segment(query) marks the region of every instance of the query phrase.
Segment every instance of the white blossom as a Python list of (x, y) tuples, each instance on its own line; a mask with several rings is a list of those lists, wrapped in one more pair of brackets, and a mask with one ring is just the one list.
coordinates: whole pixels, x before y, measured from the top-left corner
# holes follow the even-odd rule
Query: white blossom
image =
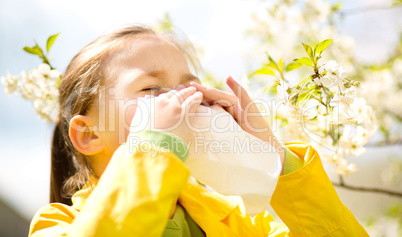
[(387, 131), (389, 141), (397, 141), (402, 140), (402, 126), (400, 126), (400, 118), (402, 118), (402, 93), (401, 87), (402, 85), (402, 77), (399, 73), (398, 65), (402, 65), (402, 59), (398, 59), (393, 62), (390, 68), (386, 68), (379, 70), (370, 70), (364, 73), (365, 79), (361, 84), (362, 94), (366, 99), (368, 104), (372, 106), (374, 110), (368, 112), (372, 113), (375, 118), (380, 126)]
[(337, 164), (339, 159), (343, 159), (343, 154), (339, 152), (335, 152), (333, 153), (329, 153), (331, 154), (326, 153), (322, 155), (324, 161), (330, 164)]
[(59, 93), (58, 88), (58, 82), (61, 77), (61, 73), (56, 70), (52, 70), (48, 64), (42, 64), (30, 71), (22, 71), (19, 76), (14, 76), (9, 72), (6, 77), (2, 77), (1, 81), (6, 87), (6, 93), (20, 92), (21, 96), (25, 99), (31, 101), (35, 110), (41, 118), (47, 121), (52, 122), (56, 121), (58, 114), (59, 107), (58, 102)]
[(368, 142), (369, 136), (364, 127), (358, 125), (355, 129), (355, 133), (352, 133), (352, 128), (348, 127), (342, 136), (341, 135), (340, 142), (340, 146), (344, 151), (345, 153), (350, 155), (359, 156), (363, 154), (365, 150), (364, 145)]
[(289, 141), (292, 140), (309, 143), (311, 142), (310, 138), (306, 132), (305, 128), (303, 127), (301, 122), (296, 119), (292, 118), (288, 118), (288, 123), (285, 130), (285, 140)]
[(320, 78), (319, 82), (324, 86), (331, 89), (331, 91), (338, 91), (338, 88), (343, 93), (346, 89), (344, 85), (346, 77), (346, 72), (343, 68), (339, 66), (337, 62), (333, 60), (331, 60), (322, 67), (328, 72), (324, 76)]
[(51, 70), (50, 66), (47, 64), (40, 64), (37, 69), (37, 72), (42, 75), (45, 76), (49, 74)]
[(337, 158), (336, 165), (336, 170), (335, 168), (334, 172), (341, 175), (345, 175), (356, 172), (357, 169), (355, 164), (353, 163), (349, 163), (346, 159), (342, 158), (338, 159)]
[(330, 102), (330, 105), (332, 106), (347, 105), (345, 106), (350, 105), (354, 102), (354, 98), (357, 96), (358, 92), (357, 88), (355, 86), (351, 86), (351, 87), (346, 89), (342, 94), (338, 93), (335, 94), (335, 95)]
[(1, 78), (1, 82), (6, 86), (5, 91), (6, 94), (11, 94), (17, 91), (18, 89), (18, 84), (19, 78), (17, 76), (13, 76), (9, 71), (7, 74), (7, 76)]
[(331, 11), (331, 7), (330, 3), (324, 1), (318, 0), (307, 0), (305, 4), (303, 13), (304, 17), (308, 22), (321, 23), (327, 20), (328, 16), (329, 15)]
[(285, 105), (289, 102), (289, 95), (287, 91), (288, 90), (288, 86), (287, 83), (282, 80), (280, 80), (280, 84), (277, 86), (277, 90), (280, 101), (281, 99)]
[(396, 59), (393, 63), (392, 68), (392, 72), (395, 76), (400, 78), (401, 81), (402, 77), (402, 58), (398, 58), (400, 59)]

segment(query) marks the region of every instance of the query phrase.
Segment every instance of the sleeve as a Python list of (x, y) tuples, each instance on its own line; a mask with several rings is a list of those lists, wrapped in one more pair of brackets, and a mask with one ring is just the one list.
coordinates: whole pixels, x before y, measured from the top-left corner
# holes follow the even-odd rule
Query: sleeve
[(322, 165), (321, 160), (316, 150), (311, 146), (300, 143), (287, 144), (287, 148), (297, 157), (303, 161), (304, 166), (294, 171), (281, 176), (280, 177), (270, 204), (289, 229), (289, 236), (356, 236), (369, 236), (345, 205), (344, 206), (337, 194)]
[(67, 233), (75, 217), (78, 213), (78, 211), (71, 207), (67, 205), (59, 203), (51, 203), (38, 211), (31, 222), (29, 233), (29, 236), (35, 237), (48, 236), (68, 236)]
[[(106, 169), (79, 214), (71, 215), (67, 214), (74, 208), (61, 204), (50, 204), (50, 206), (55, 205), (53, 210), (47, 208), (38, 212), (37, 217), (31, 222), (30, 236), (38, 237), (43, 236), (72, 236), (76, 237), (87, 236), (161, 236), (167, 223), (170, 210), (187, 183), (189, 172), (183, 163), (188, 154), (187, 147), (181, 139), (169, 133), (155, 130), (142, 132), (118, 148), (111, 159)], [(62, 209), (69, 210), (63, 213)]]

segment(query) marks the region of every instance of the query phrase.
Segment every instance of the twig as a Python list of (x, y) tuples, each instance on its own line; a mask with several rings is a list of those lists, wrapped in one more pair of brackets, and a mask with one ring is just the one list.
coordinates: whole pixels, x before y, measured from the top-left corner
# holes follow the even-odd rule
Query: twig
[(402, 197), (402, 193), (400, 192), (376, 188), (372, 188), (360, 187), (353, 186), (345, 184), (345, 183), (342, 176), (341, 175), (339, 176), (340, 182), (341, 183), (333, 183), (334, 186), (340, 187), (352, 190), (358, 191), (369, 192), (373, 192), (386, 194), (399, 197)]
[(385, 110), (386, 113), (390, 114), (395, 117), (400, 121), (402, 121), (402, 116), (401, 116), (394, 112), (389, 110)]
[(385, 10), (393, 8), (399, 7), (401, 6), (392, 6), (380, 4), (376, 5), (374, 5), (363, 7), (354, 8), (350, 9), (346, 9), (340, 12), (341, 15), (348, 15), (365, 12), (369, 11), (380, 10)]
[(367, 147), (385, 147), (402, 145), (402, 139), (398, 139), (400, 140), (390, 141), (382, 141), (378, 143), (369, 143), (364, 146)]

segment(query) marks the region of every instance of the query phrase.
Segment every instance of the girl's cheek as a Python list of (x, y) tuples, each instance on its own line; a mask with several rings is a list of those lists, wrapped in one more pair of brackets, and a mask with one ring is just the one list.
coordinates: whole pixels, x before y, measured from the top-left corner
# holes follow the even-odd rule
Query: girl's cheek
[(134, 102), (128, 103), (122, 108), (120, 108), (120, 117), (119, 115), (121, 121), (119, 124), (119, 131), (121, 132), (124, 137), (124, 142), (125, 142), (128, 136), (130, 130), (130, 126), (133, 118), (135, 114), (137, 108), (137, 104), (135, 100)]

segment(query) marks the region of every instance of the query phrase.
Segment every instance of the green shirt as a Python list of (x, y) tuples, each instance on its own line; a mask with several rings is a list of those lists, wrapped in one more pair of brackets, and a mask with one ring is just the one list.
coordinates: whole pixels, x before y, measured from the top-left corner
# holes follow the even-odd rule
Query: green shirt
[(178, 203), (176, 207), (175, 214), (174, 212), (173, 218), (168, 220), (167, 225), (164, 232), (162, 236), (165, 237), (189, 237), (187, 236), (196, 237), (204, 237), (206, 236), (204, 232), (194, 221), (189, 215), (183, 207)]

